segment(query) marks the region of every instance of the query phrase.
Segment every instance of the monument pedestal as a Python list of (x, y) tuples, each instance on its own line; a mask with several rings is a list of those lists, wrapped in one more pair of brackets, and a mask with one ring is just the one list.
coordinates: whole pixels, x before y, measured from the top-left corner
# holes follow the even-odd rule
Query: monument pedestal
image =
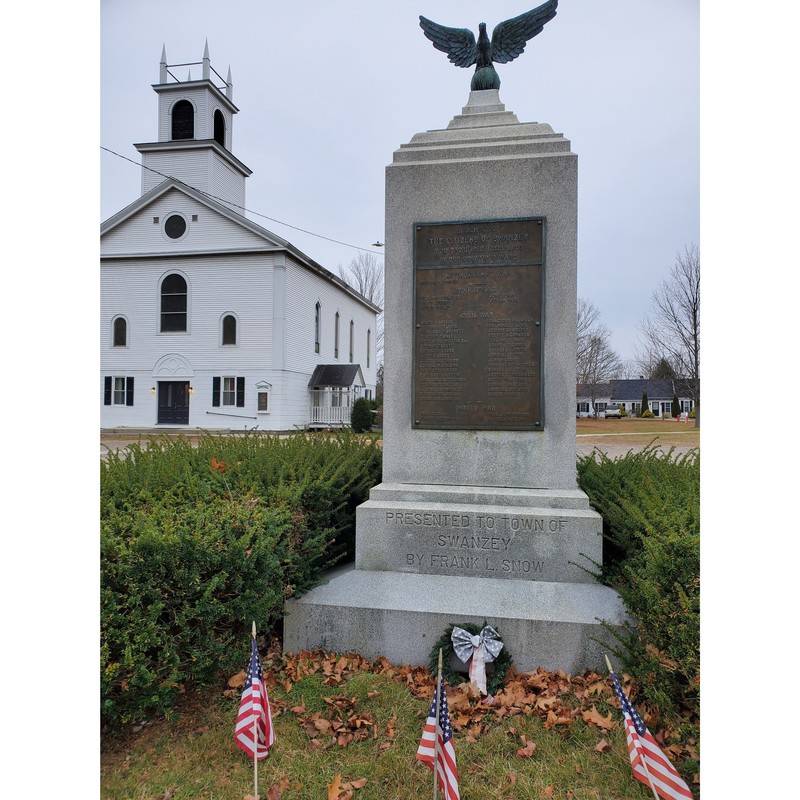
[(446, 128), (418, 134), (396, 151), (386, 173), (385, 357), (383, 481), (357, 510), (355, 568), (333, 572), (327, 583), (286, 604), (284, 648), (288, 651), (320, 647), (417, 664), (426, 663), (431, 648), (448, 624), (486, 621), (499, 630), (519, 669), (547, 668), (574, 671), (602, 666), (603, 641), (610, 638), (601, 621), (617, 627), (625, 622), (624, 606), (615, 592), (593, 580), (602, 558), (602, 521), (575, 482), (575, 379), (577, 212), (577, 158), (566, 139), (544, 123), (522, 123), (500, 102), (498, 90), (472, 91), (467, 105)]

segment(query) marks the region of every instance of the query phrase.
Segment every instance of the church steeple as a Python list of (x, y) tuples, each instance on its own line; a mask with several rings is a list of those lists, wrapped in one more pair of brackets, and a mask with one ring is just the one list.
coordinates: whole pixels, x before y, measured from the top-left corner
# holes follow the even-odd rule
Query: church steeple
[[(233, 89), (230, 65), (225, 79), (212, 66), (207, 38), (201, 61), (169, 65), (164, 44), (159, 63), (159, 82), (152, 86), (158, 97), (158, 141), (134, 144), (143, 160), (142, 193), (146, 192), (163, 181), (162, 173), (176, 178), (196, 188), (223, 198), (233, 204), (244, 207), (245, 179), (252, 171), (232, 154), (232, 121), (239, 109), (233, 102)], [(188, 67), (187, 78), (182, 81), (178, 76), (177, 67)], [(192, 67), (200, 67), (201, 76), (199, 80), (192, 78)]]

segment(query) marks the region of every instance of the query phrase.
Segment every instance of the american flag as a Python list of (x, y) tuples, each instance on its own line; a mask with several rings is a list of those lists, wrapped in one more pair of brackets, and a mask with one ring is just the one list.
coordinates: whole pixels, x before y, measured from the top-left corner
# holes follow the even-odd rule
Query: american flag
[(434, 730), (438, 733), (437, 773), (439, 783), (443, 793), (443, 800), (459, 800), (458, 777), (455, 751), (452, 741), (452, 729), (450, 721), (444, 681), (440, 681), (438, 688), (439, 696), (439, 720), (438, 731), (436, 724), (436, 698), (432, 701), (416, 756), (417, 760), (421, 761), (433, 770), (434, 756)]
[[(263, 682), (263, 676), (256, 641), (254, 637), (251, 641), (251, 655), (237, 717), (234, 734), (235, 745), (251, 758), (255, 757), (259, 760), (266, 758), (275, 738), (268, 695)], [(258, 736), (254, 740), (254, 725)]]
[(624, 692), (616, 674), (612, 671), (610, 675), (615, 693), (620, 703), (626, 732), (628, 750), (634, 777), (648, 787), (654, 789), (664, 800), (691, 800), (692, 796), (688, 786), (663, 752)]

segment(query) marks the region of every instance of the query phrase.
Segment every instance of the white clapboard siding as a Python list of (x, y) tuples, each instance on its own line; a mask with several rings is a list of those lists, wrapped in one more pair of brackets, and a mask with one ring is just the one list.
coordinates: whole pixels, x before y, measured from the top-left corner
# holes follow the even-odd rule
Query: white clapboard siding
[[(317, 364), (349, 364), (349, 322), (353, 319), (355, 330), (353, 363), (360, 364), (366, 386), (374, 390), (376, 379), (376, 368), (374, 354), (376, 313), (331, 283), (289, 258), (287, 270), (287, 362), (292, 368), (305, 374), (309, 379)], [(321, 338), (319, 355), (314, 350), (314, 306), (318, 300), (321, 305)], [(338, 309), (340, 316), (339, 357), (334, 356), (334, 336), (335, 314)], [(366, 334), (368, 328), (372, 331), (370, 366), (366, 367)]]
[(233, 204), (233, 210), (240, 214), (244, 214), (243, 208), (245, 204), (245, 177), (234, 170), (214, 151), (210, 149), (209, 154), (210, 163), (208, 192), (217, 197), (229, 201)]
[[(103, 236), (101, 242), (101, 254), (173, 252), (270, 246), (266, 240), (176, 189), (172, 189)], [(172, 213), (182, 213), (187, 219), (188, 233), (180, 240), (171, 240), (163, 231), (164, 220)], [(196, 213), (199, 219), (194, 223), (190, 217)], [(153, 217), (159, 217), (159, 223), (153, 223)]]

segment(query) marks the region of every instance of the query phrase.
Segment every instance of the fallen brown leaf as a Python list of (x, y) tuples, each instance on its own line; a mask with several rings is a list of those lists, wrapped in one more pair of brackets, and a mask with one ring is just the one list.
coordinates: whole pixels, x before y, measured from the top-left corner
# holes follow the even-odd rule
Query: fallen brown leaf
[(542, 790), (541, 797), (544, 798), (552, 798), (554, 794), (554, 785), (548, 785)]
[(609, 750), (611, 747), (610, 743), (604, 738), (602, 738), (595, 747), (594, 749), (596, 752), (603, 753)]
[(234, 689), (243, 687), (246, 679), (245, 671), (240, 671), (234, 675), (229, 678), (227, 684), (229, 688)]
[(367, 783), (369, 779), (363, 778), (357, 780), (349, 782), (353, 789), (360, 789), (364, 787)]
[(274, 784), (267, 789), (267, 800), (281, 800), (283, 793), (289, 786), (289, 777), (283, 776), (278, 783)]
[(537, 747), (536, 743), (531, 740), (527, 740), (527, 743), (522, 747), (518, 749), (516, 755), (521, 758), (528, 758), (532, 757)]
[(584, 721), (592, 725), (594, 725), (604, 730), (609, 730), (613, 728), (615, 724), (610, 711), (605, 718), (596, 708), (594, 705), (588, 710), (584, 710), (581, 715)]
[(176, 789), (175, 787), (171, 787), (166, 790), (162, 796), (161, 800), (171, 800), (171, 799), (175, 793)]
[(513, 786), (515, 786), (517, 781), (517, 772), (512, 770), (507, 773), (507, 779), (509, 783)]
[(342, 775), (337, 773), (334, 777), (332, 782), (327, 787), (327, 800), (339, 800), (339, 794), (341, 790), (341, 785)]

